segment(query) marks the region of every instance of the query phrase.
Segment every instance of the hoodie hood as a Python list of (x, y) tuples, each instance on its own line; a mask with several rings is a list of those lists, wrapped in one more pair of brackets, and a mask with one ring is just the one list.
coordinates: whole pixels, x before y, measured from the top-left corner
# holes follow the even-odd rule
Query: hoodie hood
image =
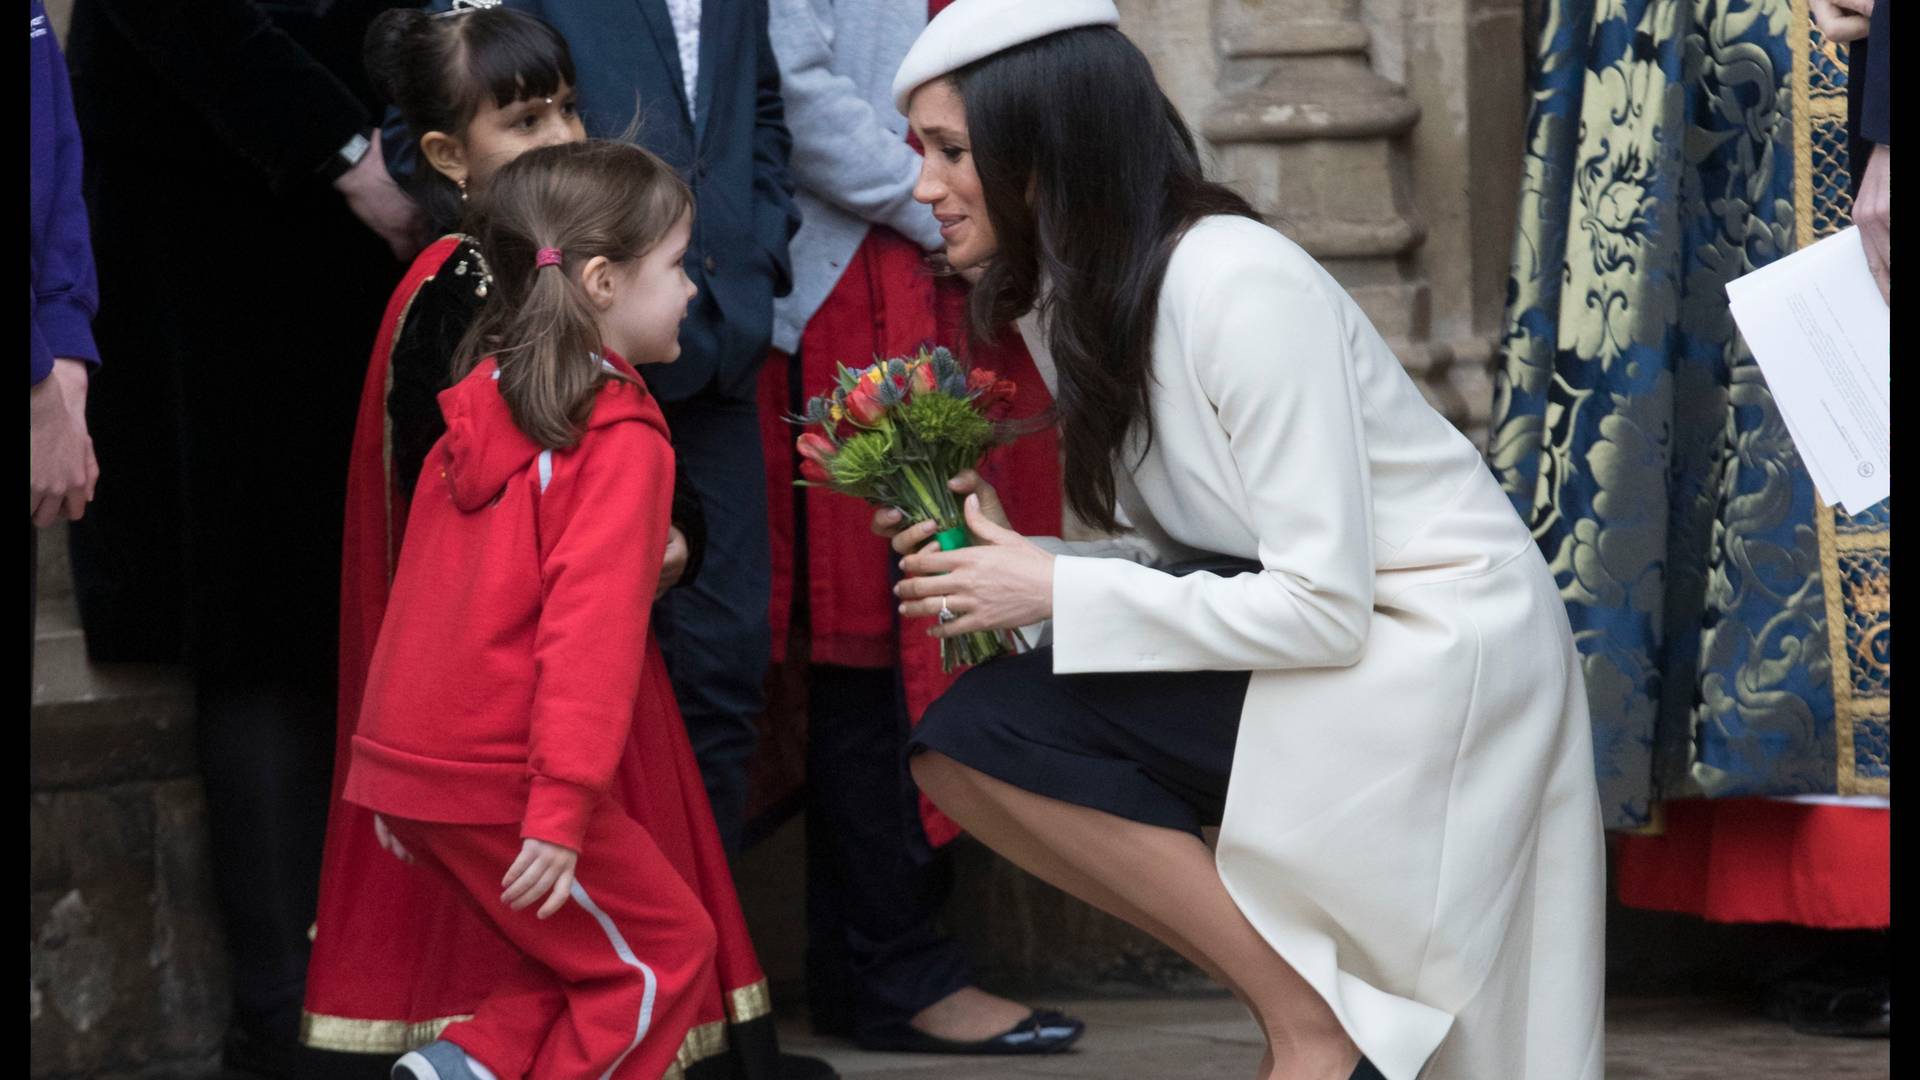
[[(518, 428), (498, 387), (499, 367), (490, 356), (458, 383), (437, 395), (447, 429), (430, 461), (444, 471), (452, 501), (463, 512), (474, 512), (492, 503), (508, 484), (535, 463), (545, 449)], [(631, 422), (646, 423), (668, 437), (667, 423), (644, 384), (609, 377), (599, 390), (582, 438), (613, 424)], [(637, 371), (623, 359), (609, 351), (601, 362), (608, 368), (638, 381)]]

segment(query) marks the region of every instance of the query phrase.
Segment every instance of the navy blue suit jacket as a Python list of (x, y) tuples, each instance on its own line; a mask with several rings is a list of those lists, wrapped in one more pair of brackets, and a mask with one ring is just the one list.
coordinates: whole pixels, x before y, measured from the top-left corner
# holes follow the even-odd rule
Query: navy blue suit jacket
[(1890, 145), (1890, 69), (1892, 62), (1890, 35), (1890, 0), (1879, 0), (1871, 17), (1868, 37), (1853, 43), (1850, 51), (1848, 77), (1850, 154), (1853, 192), (1858, 192), (1874, 144)]
[[(769, 43), (767, 0), (703, 0), (695, 104), (690, 121), (676, 39), (665, 0), (508, 0), (506, 5), (544, 18), (566, 37), (575, 59), (584, 124), (592, 137), (620, 137), (639, 116), (635, 141), (673, 166), (692, 188), (697, 209), (686, 269), (701, 292), (681, 331), (682, 356), (673, 364), (644, 366), (645, 379), (664, 401), (682, 400), (710, 387), (729, 398), (750, 399), (771, 339), (773, 299), (791, 290), (788, 242), (800, 224), (788, 167), (791, 140), (785, 124), (777, 63)], [(445, 9), (450, 0), (436, 0), (431, 7)]]

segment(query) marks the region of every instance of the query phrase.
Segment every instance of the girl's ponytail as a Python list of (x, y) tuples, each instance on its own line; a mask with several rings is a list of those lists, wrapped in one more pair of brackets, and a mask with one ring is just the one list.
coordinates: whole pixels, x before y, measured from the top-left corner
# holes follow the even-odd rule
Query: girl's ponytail
[(545, 267), (536, 266), (529, 275), (526, 296), (515, 318), (503, 322), (501, 347), (493, 352), (501, 370), (500, 391), (508, 403), (518, 428), (544, 447), (559, 448), (572, 445), (583, 430), (598, 386), (604, 380), (604, 370), (594, 359), (601, 349), (595, 314), (575, 276), (586, 260), (576, 256)]
[(591, 141), (538, 148), (522, 154), (495, 174), (475, 230), (493, 277), (494, 294), (454, 353), (452, 379), (457, 382), (489, 355), (500, 367), (499, 388), (519, 429), (545, 448), (562, 449), (576, 444), (590, 414), (597, 389), (610, 373), (602, 362), (598, 318), (578, 279), (583, 266), (597, 256), (618, 264), (639, 257), (659, 243), (692, 207), (692, 194), (672, 170), (651, 153), (625, 142)]

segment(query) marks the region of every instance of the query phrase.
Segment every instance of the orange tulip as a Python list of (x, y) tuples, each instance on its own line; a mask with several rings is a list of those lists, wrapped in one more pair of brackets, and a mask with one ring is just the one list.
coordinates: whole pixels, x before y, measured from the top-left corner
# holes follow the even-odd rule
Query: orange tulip
[(803, 459), (825, 466), (830, 463), (836, 451), (832, 442), (820, 433), (808, 431), (799, 436), (796, 442), (796, 447)]
[(927, 363), (921, 363), (911, 369), (909, 376), (909, 388), (913, 394), (932, 393), (936, 388), (936, 377), (931, 364)]
[(874, 383), (863, 380), (847, 395), (846, 404), (847, 412), (856, 423), (866, 427), (876, 427), (886, 415), (886, 408), (879, 402), (877, 390)]

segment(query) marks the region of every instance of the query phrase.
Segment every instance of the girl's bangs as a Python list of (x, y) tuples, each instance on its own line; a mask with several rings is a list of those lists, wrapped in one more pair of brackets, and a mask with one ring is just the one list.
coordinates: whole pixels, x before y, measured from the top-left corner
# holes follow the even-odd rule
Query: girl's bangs
[[(577, 86), (573, 61), (567, 43), (556, 30), (537, 20), (529, 18), (475, 32), (465, 43), (467, 68), (470, 79), (468, 85), (490, 94), (497, 109), (523, 100), (555, 96), (563, 86)], [(477, 99), (469, 107), (477, 110)]]

